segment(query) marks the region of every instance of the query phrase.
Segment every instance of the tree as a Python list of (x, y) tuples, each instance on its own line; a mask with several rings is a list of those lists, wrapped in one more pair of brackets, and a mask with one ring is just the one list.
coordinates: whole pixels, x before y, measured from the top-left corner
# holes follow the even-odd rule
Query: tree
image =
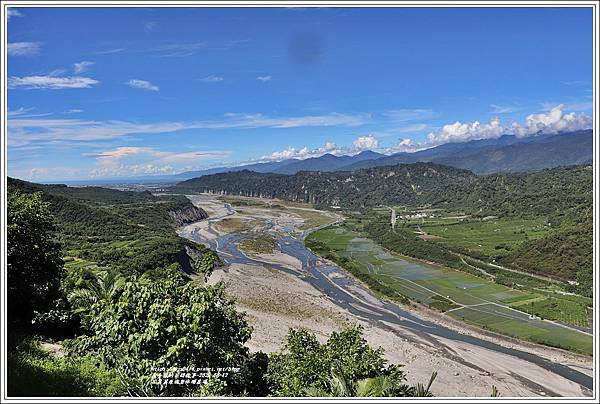
[(287, 338), (284, 352), (271, 354), (267, 379), (271, 382), (273, 394), (277, 396), (301, 396), (315, 394), (322, 396), (350, 396), (358, 394), (360, 387), (360, 394), (375, 394), (375, 384), (381, 384), (378, 392), (384, 395), (399, 397), (412, 395), (413, 391), (411, 387), (405, 384), (405, 375), (400, 365), (387, 365), (382, 348), (374, 349), (368, 345), (362, 334), (362, 327), (355, 325), (338, 332), (334, 332), (325, 344), (319, 343), (314, 334), (304, 329), (290, 330)]
[(430, 391), (430, 387), (437, 376), (437, 372), (433, 372), (427, 387), (419, 383), (414, 386), (410, 386), (403, 384), (398, 385), (396, 380), (393, 376), (385, 375), (357, 380), (346, 379), (338, 373), (333, 372), (328, 382), (328, 388), (324, 389), (318, 388), (307, 388), (305, 391), (306, 395), (312, 397), (412, 397), (432, 397), (433, 395)]
[(211, 368), (240, 367), (248, 356), (248, 350), (243, 344), (250, 338), (251, 330), (242, 314), (237, 312), (233, 303), (224, 293), (224, 285), (204, 286), (195, 281), (189, 281), (175, 268), (165, 269), (165, 278), (151, 282), (135, 280), (125, 282), (120, 292), (112, 295), (109, 299), (100, 299), (94, 302), (87, 313), (87, 322), (91, 335), (81, 336), (66, 344), (71, 355), (89, 352), (98, 353), (109, 367), (117, 370), (131, 395), (170, 395), (227, 394), (227, 380), (212, 379), (209, 390), (205, 385), (204, 390), (198, 385), (173, 385), (155, 384), (156, 368), (172, 369), (177, 368)]
[(109, 304), (122, 289), (125, 281), (121, 274), (114, 270), (101, 271), (92, 275), (91, 279), (87, 283), (87, 287), (76, 289), (68, 295), (68, 299), (73, 307), (73, 311), (79, 314), (83, 317), (91, 311), (94, 304), (103, 301)]
[(9, 188), (7, 210), (7, 274), (8, 322), (18, 327), (29, 328), (35, 314), (48, 311), (53, 303), (60, 295), (59, 291), (60, 281), (64, 273), (61, 249), (59, 244), (54, 241), (53, 234), (55, 227), (53, 223), (53, 218), (48, 209), (48, 204), (43, 201), (40, 193), (26, 194), (12, 192)]
[(194, 268), (196, 272), (203, 275), (205, 280), (209, 278), (219, 260), (218, 255), (210, 250), (206, 250), (202, 255), (202, 256), (194, 261)]

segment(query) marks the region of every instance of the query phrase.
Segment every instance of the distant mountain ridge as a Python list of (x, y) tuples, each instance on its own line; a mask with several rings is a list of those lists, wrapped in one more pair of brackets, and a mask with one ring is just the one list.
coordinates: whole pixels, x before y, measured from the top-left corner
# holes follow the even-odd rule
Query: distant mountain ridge
[(328, 153), (318, 157), (313, 157), (301, 160), (299, 159), (291, 159), (274, 162), (255, 163), (253, 164), (230, 167), (218, 167), (205, 170), (185, 172), (172, 177), (180, 180), (193, 178), (201, 176), (227, 172), (234, 172), (246, 170), (262, 173), (294, 174), (300, 171), (335, 171), (345, 166), (365, 161), (369, 161), (384, 157), (386, 155), (369, 150), (351, 156), (347, 155), (338, 156)]
[(359, 169), (420, 162), (432, 162), (453, 167), (466, 169), (476, 174), (531, 172), (554, 167), (592, 163), (593, 153), (593, 131), (589, 130), (556, 134), (521, 137), (506, 135), (492, 139), (483, 139), (457, 143), (449, 143), (416, 152), (402, 152), (390, 155), (386, 155), (368, 150), (352, 156), (345, 155), (339, 156), (328, 154), (303, 160), (293, 159), (276, 162), (259, 163), (234, 167), (223, 167), (179, 174), (174, 179), (189, 179), (205, 175), (246, 170), (262, 173), (271, 173), (292, 175), (302, 171), (321, 171), (325, 172), (342, 171), (353, 171)]
[(507, 135), (494, 139), (475, 140), (462, 143), (448, 143), (429, 149), (412, 153), (399, 153), (372, 161), (359, 162), (339, 169), (346, 171), (353, 171), (358, 169), (419, 162), (431, 162), (454, 167), (466, 169), (478, 174), (529, 172), (561, 166), (584, 164), (591, 163), (593, 155), (593, 130), (575, 132), (551, 135), (541, 135), (521, 138)]
[(262, 173), (271, 173), (292, 175), (302, 171), (319, 171), (323, 172), (344, 171), (354, 171), (359, 169), (420, 162), (432, 162), (453, 167), (466, 169), (478, 175), (497, 173), (508, 173), (531, 172), (562, 166), (589, 164), (593, 161), (593, 130), (520, 137), (505, 135), (498, 138), (474, 140), (466, 142), (449, 143), (416, 152), (402, 152), (390, 155), (386, 155), (369, 150), (353, 155), (341, 155), (325, 154), (321, 156), (304, 159), (291, 159), (279, 161), (258, 163), (229, 167), (219, 167), (170, 175), (119, 178), (90, 181), (62, 181), (71, 184), (78, 184), (155, 183), (177, 182), (208, 175), (246, 170)]

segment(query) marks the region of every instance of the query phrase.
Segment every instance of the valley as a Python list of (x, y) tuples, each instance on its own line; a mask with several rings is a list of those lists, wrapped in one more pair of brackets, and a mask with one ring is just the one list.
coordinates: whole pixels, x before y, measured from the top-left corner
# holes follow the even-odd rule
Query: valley
[[(494, 384), (509, 395), (587, 395), (590, 382), (591, 361), (583, 356), (503, 337), (499, 333), (543, 343), (551, 342), (584, 353), (591, 352), (591, 335), (568, 325), (535, 319), (509, 306), (524, 301), (536, 300), (531, 295), (463, 272), (415, 261), (385, 250), (358, 232), (345, 227), (358, 224), (337, 212), (317, 210), (305, 205), (278, 200), (210, 195), (187, 195), (193, 203), (207, 212), (210, 218), (180, 228), (178, 235), (216, 250), (226, 266), (215, 271), (208, 282), (226, 281), (228, 291), (248, 315), (254, 330), (249, 345), (253, 350), (276, 351), (290, 327), (306, 327), (322, 338), (350, 321), (364, 324), (366, 338), (371, 344), (384, 346), (386, 356), (395, 362), (405, 363), (410, 377), (423, 379), (433, 366), (439, 371), (439, 383), (433, 387), (436, 394), (453, 396), (462, 394), (485, 395)], [(399, 294), (395, 298), (368, 287), (355, 274), (338, 267), (338, 258), (356, 260), (359, 269)], [(267, 249), (248, 247), (247, 241), (263, 237), (272, 240)], [(315, 241), (330, 248), (337, 256), (324, 254)], [(307, 236), (307, 246), (327, 259), (322, 258), (305, 248), (304, 240)]]

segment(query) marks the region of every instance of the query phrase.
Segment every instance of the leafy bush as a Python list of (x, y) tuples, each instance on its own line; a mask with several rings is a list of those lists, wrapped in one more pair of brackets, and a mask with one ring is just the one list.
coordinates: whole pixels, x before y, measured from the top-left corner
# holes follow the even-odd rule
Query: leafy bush
[(196, 272), (203, 275), (206, 280), (212, 273), (215, 267), (219, 261), (218, 255), (210, 250), (203, 253), (202, 257), (198, 259), (194, 263), (194, 268)]
[(48, 204), (43, 202), (41, 194), (37, 193), (26, 195), (16, 192), (8, 192), (7, 218), (7, 270), (8, 322), (19, 327), (29, 327), (35, 312), (42, 313), (51, 309), (53, 301), (60, 297), (59, 289), (60, 281), (64, 274), (60, 245), (53, 240), (53, 232), (55, 228)]
[(307, 395), (307, 391), (317, 389), (325, 395), (331, 393), (332, 386), (330, 382), (332, 372), (348, 380), (356, 380), (381, 376), (389, 376), (393, 381), (394, 388), (387, 393), (399, 397), (410, 395), (411, 387), (405, 384), (405, 375), (399, 365), (387, 365), (387, 361), (383, 357), (383, 348), (374, 349), (368, 345), (362, 334), (362, 327), (355, 325), (346, 328), (340, 332), (333, 332), (325, 344), (319, 343), (315, 335), (305, 329), (290, 330), (286, 340), (285, 350), (271, 355), (268, 369), (267, 378), (270, 382), (273, 394), (282, 397), (295, 397)]
[(111, 367), (118, 369), (131, 394), (166, 395), (181, 395), (198, 394), (198, 385), (163, 385), (153, 384), (153, 368), (192, 367), (213, 368), (240, 367), (249, 353), (244, 344), (250, 337), (251, 330), (243, 316), (235, 310), (234, 303), (224, 295), (224, 285), (207, 286), (185, 279), (177, 269), (167, 270), (164, 278), (157, 281), (140, 279), (126, 282), (118, 292), (111, 295), (110, 299), (102, 299), (94, 302), (86, 313), (85, 319), (91, 335), (81, 336), (67, 344), (70, 352), (77, 355), (86, 352), (95, 352)]
[(120, 396), (126, 394), (115, 371), (107, 369), (99, 358), (89, 355), (74, 358), (54, 357), (41, 348), (38, 341), (27, 339), (8, 349), (7, 362), (8, 396), (59, 397), (88, 396)]

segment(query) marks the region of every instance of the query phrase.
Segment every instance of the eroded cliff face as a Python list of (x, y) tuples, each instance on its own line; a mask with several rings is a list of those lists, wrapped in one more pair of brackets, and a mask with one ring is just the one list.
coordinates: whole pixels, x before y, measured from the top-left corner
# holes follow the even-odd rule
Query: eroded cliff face
[[(177, 257), (177, 261), (180, 265), (182, 271), (188, 275), (197, 275), (194, 265), (195, 261), (201, 259), (206, 252), (198, 249), (187, 246), (178, 253)], [(223, 265), (222, 260), (218, 259), (215, 264), (215, 268), (221, 267)]]
[(181, 226), (208, 218), (208, 214), (204, 210), (200, 208), (195, 206), (191, 206), (184, 209), (169, 212), (169, 214), (176, 224), (176, 226)]

